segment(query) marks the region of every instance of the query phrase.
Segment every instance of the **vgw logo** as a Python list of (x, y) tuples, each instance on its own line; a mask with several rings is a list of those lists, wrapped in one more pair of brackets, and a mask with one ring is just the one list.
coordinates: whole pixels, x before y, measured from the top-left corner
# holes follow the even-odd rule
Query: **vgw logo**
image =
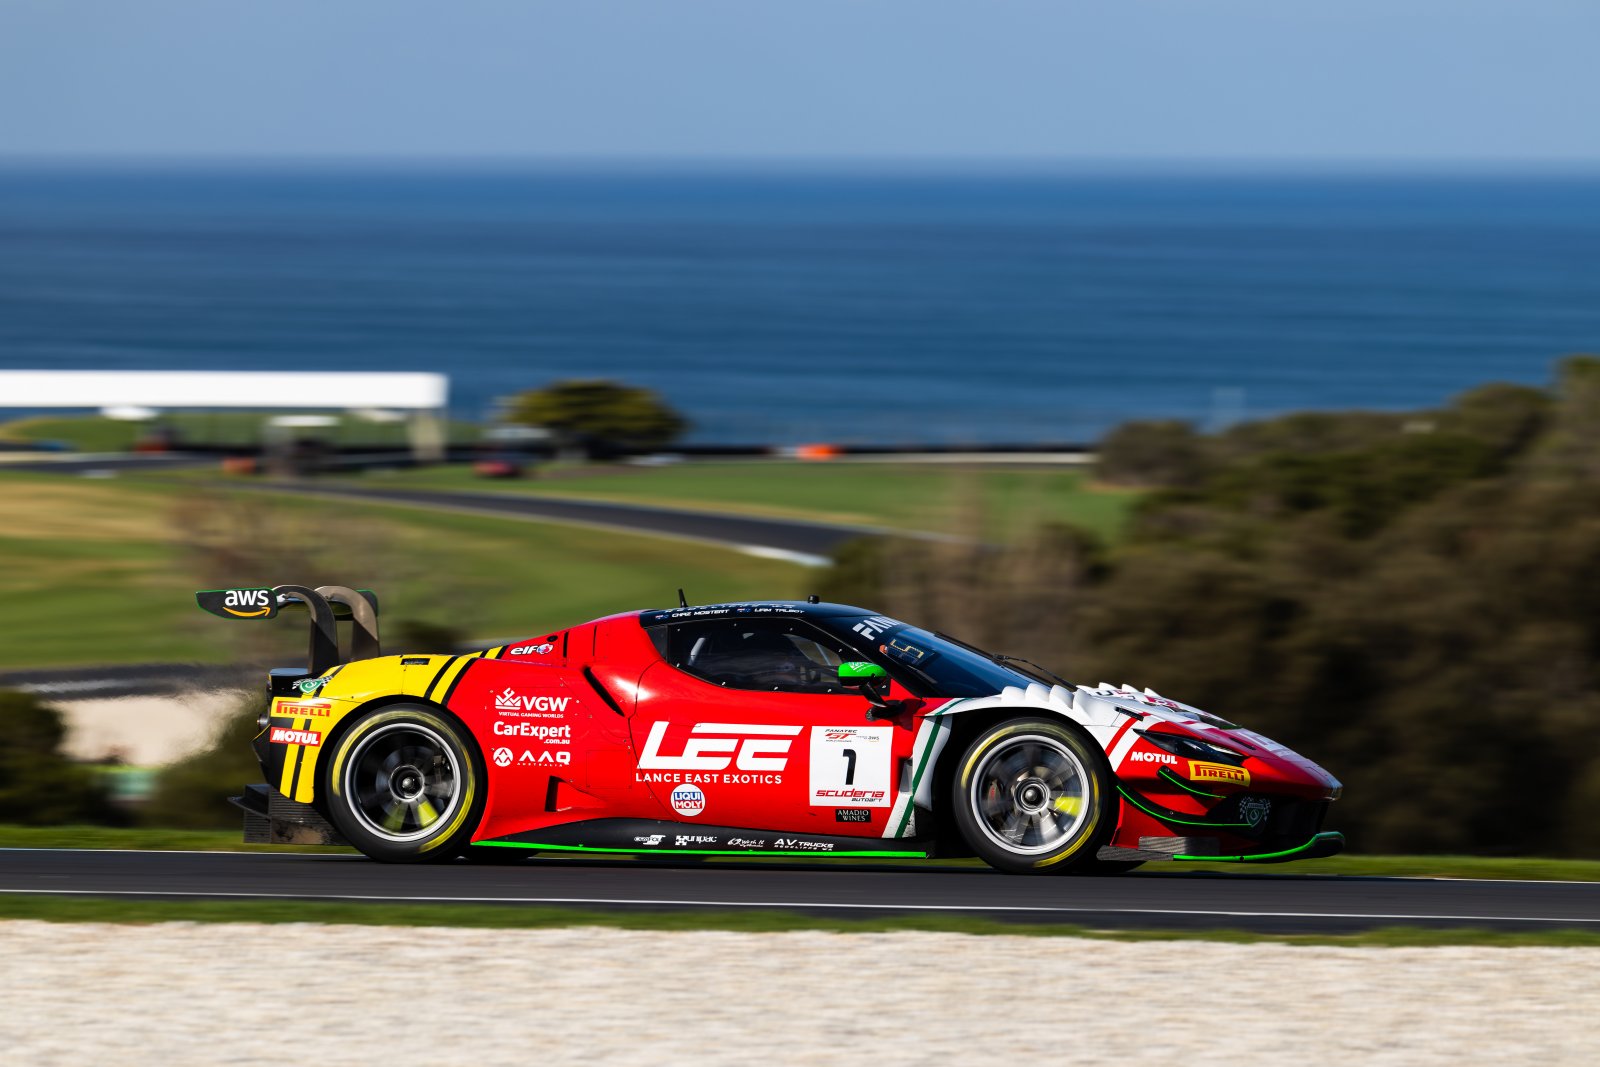
[(494, 697), (494, 707), (499, 710), (540, 711), (565, 712), (571, 697), (528, 696), (516, 693), (513, 689), (508, 688)]
[(693, 734), (716, 734), (725, 736), (690, 738), (679, 755), (666, 755), (661, 751), (669, 723), (659, 720), (652, 725), (638, 763), (641, 770), (721, 771), (732, 765), (743, 771), (784, 771), (793, 737), (801, 732), (801, 726), (734, 725), (702, 723), (691, 728)]

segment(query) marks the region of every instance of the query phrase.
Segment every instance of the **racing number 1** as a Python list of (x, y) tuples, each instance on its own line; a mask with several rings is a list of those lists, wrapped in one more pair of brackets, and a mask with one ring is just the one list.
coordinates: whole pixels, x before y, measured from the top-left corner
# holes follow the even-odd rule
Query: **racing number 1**
[(893, 802), (891, 779), (894, 729), (891, 725), (813, 726), (810, 731), (809, 804), (813, 807), (891, 807)]

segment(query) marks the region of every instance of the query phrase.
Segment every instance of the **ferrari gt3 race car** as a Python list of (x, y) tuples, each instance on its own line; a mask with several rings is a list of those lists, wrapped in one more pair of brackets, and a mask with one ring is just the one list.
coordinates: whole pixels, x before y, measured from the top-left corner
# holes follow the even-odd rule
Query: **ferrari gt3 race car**
[[(373, 859), (391, 862), (437, 861), (488, 848), (557, 853), (891, 857), (972, 855), (1008, 873), (1117, 872), (1151, 861), (1267, 862), (1336, 854), (1344, 839), (1321, 826), (1342, 785), (1316, 764), (1261, 735), (1147, 689), (1069, 684), (1040, 668), (861, 608), (815, 601), (725, 604), (627, 612), (470, 654), (379, 654), (376, 596), (344, 587), (279, 587), (201, 591), (199, 606), (223, 618), (265, 619), (292, 605), (305, 607), (312, 621), (308, 666), (274, 670), (253, 748), (267, 779), (234, 801), (246, 811), (247, 841), (346, 841)], [(338, 620), (352, 622), (348, 656), (339, 654)]]

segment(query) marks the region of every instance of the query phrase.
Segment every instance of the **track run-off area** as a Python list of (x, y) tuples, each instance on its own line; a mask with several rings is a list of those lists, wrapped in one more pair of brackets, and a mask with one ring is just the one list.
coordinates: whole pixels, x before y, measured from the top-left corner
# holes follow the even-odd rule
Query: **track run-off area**
[(1243, 930), (1261, 933), (1347, 933), (1397, 926), (1515, 930), (1583, 929), (1600, 932), (1600, 882), (1525, 881), (1301, 875), (1279, 868), (1241, 870), (1236, 873), (1140, 871), (1118, 876), (1013, 877), (978, 867), (943, 865), (879, 865), (840, 861), (683, 863), (652, 859), (610, 860), (529, 857), (498, 864), (384, 865), (350, 854), (278, 852), (169, 852), (50, 849), (0, 849), (0, 894), (85, 896), (102, 898), (338, 901), (401, 904), (463, 904), (669, 911), (767, 909), (817, 916), (863, 919), (919, 914), (942, 914), (1041, 925), (1057, 924), (1108, 929)]

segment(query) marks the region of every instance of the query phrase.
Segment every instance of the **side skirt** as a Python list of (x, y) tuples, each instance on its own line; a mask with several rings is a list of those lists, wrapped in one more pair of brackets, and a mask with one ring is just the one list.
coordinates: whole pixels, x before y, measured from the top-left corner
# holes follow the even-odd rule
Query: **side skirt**
[(851, 858), (927, 858), (933, 854), (931, 841), (895, 840), (895, 848), (872, 847), (888, 843), (879, 838), (847, 837), (695, 825), (655, 820), (608, 818), (566, 824), (472, 843), (476, 847), (520, 848), (535, 851), (687, 855), (828, 856)]

